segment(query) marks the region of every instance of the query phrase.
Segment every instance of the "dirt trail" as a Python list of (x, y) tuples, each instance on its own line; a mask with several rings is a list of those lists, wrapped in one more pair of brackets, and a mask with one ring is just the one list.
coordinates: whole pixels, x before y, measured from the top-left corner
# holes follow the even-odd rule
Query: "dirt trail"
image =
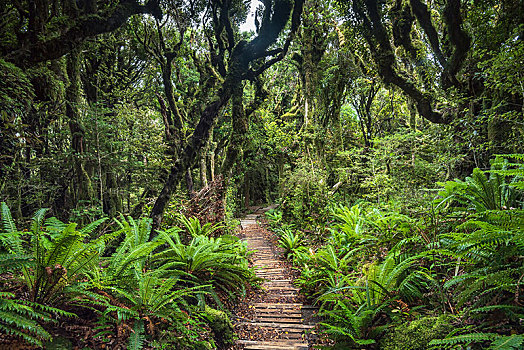
[(266, 292), (262, 294), (254, 300), (246, 300), (249, 304), (248, 308), (251, 312), (248, 317), (237, 317), (235, 326), (240, 338), (237, 343), (243, 345), (245, 350), (308, 350), (309, 346), (308, 339), (312, 335), (308, 331), (314, 327), (314, 320), (313, 316), (315, 308), (305, 305), (298, 301), (298, 289), (294, 287), (289, 272), (280, 259), (276, 248), (267, 236), (267, 232), (257, 224), (256, 218), (262, 214), (268, 208), (256, 210), (254, 214), (248, 215), (241, 220), (241, 236), (247, 243), (249, 250), (254, 251), (253, 261), (256, 269), (257, 276), (265, 279), (263, 287)]

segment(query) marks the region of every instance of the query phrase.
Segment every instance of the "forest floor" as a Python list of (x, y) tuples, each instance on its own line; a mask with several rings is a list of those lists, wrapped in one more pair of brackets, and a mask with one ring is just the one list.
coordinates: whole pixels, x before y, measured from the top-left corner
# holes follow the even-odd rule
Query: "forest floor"
[(239, 338), (234, 349), (259, 350), (304, 350), (311, 349), (316, 337), (315, 325), (316, 321), (316, 307), (305, 305), (302, 298), (298, 293), (298, 289), (293, 284), (294, 277), (289, 265), (284, 259), (272, 234), (257, 223), (257, 218), (269, 208), (260, 208), (241, 220), (241, 226), (240, 237), (247, 242), (248, 248), (252, 253), (252, 262), (255, 268), (257, 276), (263, 279), (262, 290), (248, 293), (245, 301), (235, 310), (234, 327)]

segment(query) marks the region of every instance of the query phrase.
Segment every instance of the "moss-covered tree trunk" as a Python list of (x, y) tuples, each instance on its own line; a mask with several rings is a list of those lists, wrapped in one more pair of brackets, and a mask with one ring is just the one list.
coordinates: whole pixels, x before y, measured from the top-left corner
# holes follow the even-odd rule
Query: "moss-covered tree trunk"
[(80, 56), (80, 51), (76, 49), (69, 53), (67, 57), (67, 71), (69, 82), (66, 92), (66, 113), (71, 136), (72, 163), (73, 165), (74, 179), (76, 192), (74, 194), (74, 207), (80, 201), (87, 201), (93, 199), (94, 193), (90, 177), (85, 166), (85, 131), (80, 120), (79, 104), (80, 102), (80, 78), (79, 74)]
[[(275, 42), (291, 16), (293, 10), (292, 34), (296, 31), (302, 10), (303, 0), (275, 0), (274, 3), (266, 3), (264, 18), (257, 37), (248, 42), (240, 41), (231, 52), (226, 77), (218, 93), (218, 97), (204, 109), (192, 135), (182, 148), (180, 154), (171, 169), (167, 180), (151, 211), (151, 216), (153, 220), (153, 230), (159, 227), (163, 216), (164, 210), (168, 203), (175, 188), (180, 182), (188, 169), (196, 162), (197, 156), (209, 138), (211, 129), (214, 125), (219, 113), (234, 95), (237, 99), (241, 90), (242, 82), (249, 78), (255, 78), (271, 65), (281, 59), (284, 55), (278, 55), (264, 63), (262, 67), (251, 69), (251, 63), (262, 58), (273, 55), (266, 50)], [(285, 53), (290, 44), (286, 40), (286, 47), (277, 53)]]

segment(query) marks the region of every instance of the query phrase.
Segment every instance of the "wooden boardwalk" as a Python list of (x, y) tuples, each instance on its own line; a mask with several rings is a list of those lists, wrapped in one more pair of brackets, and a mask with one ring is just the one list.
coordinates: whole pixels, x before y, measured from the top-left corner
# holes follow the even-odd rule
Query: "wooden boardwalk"
[(262, 209), (253, 214), (247, 215), (241, 222), (242, 229), (241, 236), (247, 241), (248, 249), (254, 252), (253, 261), (257, 276), (266, 279), (262, 286), (266, 292), (260, 296), (259, 302), (250, 302), (249, 308), (254, 311), (249, 319), (243, 319), (235, 323), (235, 328), (243, 331), (239, 332), (241, 338), (236, 342), (248, 350), (306, 350), (310, 348), (308, 341), (310, 335), (308, 331), (314, 328), (314, 322), (311, 316), (314, 312), (314, 308), (298, 302), (298, 289), (293, 284), (286, 267), (281, 266), (275, 248), (259, 226), (256, 221), (257, 216), (263, 213)]

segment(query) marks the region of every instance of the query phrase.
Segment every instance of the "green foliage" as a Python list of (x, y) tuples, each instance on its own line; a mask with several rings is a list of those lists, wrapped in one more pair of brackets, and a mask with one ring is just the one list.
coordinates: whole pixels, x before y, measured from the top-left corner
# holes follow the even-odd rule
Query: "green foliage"
[(281, 227), (283, 223), (283, 215), (282, 211), (274, 209), (272, 209), (265, 212), (265, 215), (268, 220), (270, 227), (274, 229), (277, 228)]
[[(24, 74), (23, 70), (17, 67), (13, 64), (0, 59), (0, 74), (2, 77), (2, 82), (0, 86), (0, 109), (3, 113), (7, 113), (11, 114), (17, 112), (24, 112), (34, 98), (34, 92), (32, 88), (32, 85), (26, 74)], [(2, 121), (11, 124), (2, 125), (3, 128), (2, 133), (12, 128), (12, 132), (16, 130), (14, 120), (8, 120), (7, 115), (2, 113)]]
[(510, 186), (506, 181), (505, 177), (497, 171), (502, 170), (499, 163), (494, 163), (489, 178), (486, 173), (477, 168), (475, 168), (471, 177), (466, 177), (465, 181), (457, 180), (439, 184), (445, 187), (438, 193), (442, 198), (437, 200), (438, 205), (442, 205), (448, 202), (452, 204), (456, 203), (463, 206), (453, 209), (481, 212), (487, 210), (500, 210), (510, 208), (518, 207), (517, 194), (514, 187)]
[(183, 225), (181, 226), (190, 237), (194, 237), (202, 235), (205, 236), (212, 236), (214, 232), (215, 232), (226, 227), (220, 224), (216, 224), (208, 223), (201, 225), (200, 221), (195, 217), (186, 218), (185, 216), (180, 214), (178, 217), (178, 222)]
[(303, 244), (304, 239), (302, 233), (299, 231), (294, 231), (287, 229), (278, 232), (279, 236), (279, 240), (278, 240), (280, 247), (284, 248), (284, 253), (286, 257), (290, 257), (296, 254), (299, 249)]
[[(519, 290), (519, 280), (524, 271), (521, 257), (524, 252), (524, 237), (522, 227), (524, 220), (524, 210), (505, 210), (485, 211), (471, 217), (464, 223), (457, 228), (464, 231), (447, 235), (442, 235), (443, 247), (451, 251), (453, 255), (465, 262), (464, 273), (456, 276), (445, 283), (446, 288), (455, 288), (458, 293), (457, 298), (459, 305), (469, 303), (474, 308), (484, 305), (491, 305), (495, 299), (498, 304), (512, 303), (513, 297)], [(476, 297), (471, 304), (472, 296)]]
[(214, 334), (218, 348), (225, 348), (234, 344), (234, 331), (233, 326), (227, 314), (223, 311), (217, 310), (206, 306), (205, 311), (205, 316), (208, 322), (208, 323)]
[(328, 215), (329, 190), (327, 184), (327, 175), (325, 170), (318, 164), (310, 163), (305, 160), (285, 179), (285, 184), (281, 190), (282, 203), (280, 207), (283, 212), (283, 217), (291, 222), (302, 223), (306, 223), (314, 226), (319, 222), (323, 222)]
[[(510, 186), (515, 187), (521, 190), (524, 190), (524, 154), (509, 154), (507, 155), (500, 155), (497, 157), (498, 163), (502, 163), (503, 167), (500, 169), (492, 169), (491, 172), (504, 176), (508, 176), (512, 177), (512, 181), (507, 184)], [(514, 162), (510, 162), (509, 159), (514, 159)]]
[(253, 279), (253, 271), (248, 267), (247, 254), (247, 249), (244, 244), (235, 237), (227, 236), (216, 238), (200, 235), (194, 236), (187, 245), (183, 244), (177, 231), (171, 231), (161, 233), (162, 238), (167, 242), (168, 248), (153, 255), (152, 259), (158, 268), (165, 271), (169, 275), (179, 275), (188, 282), (201, 286), (211, 285), (212, 287), (228, 293), (243, 293), (243, 286)]
[(453, 318), (449, 315), (444, 314), (437, 316), (425, 316), (413, 321), (400, 324), (386, 334), (380, 343), (382, 350), (428, 350), (428, 345), (432, 340), (441, 338), (451, 332), (454, 328), (453, 324)]
[(481, 348), (504, 350), (514, 350), (521, 349), (524, 342), (524, 336), (520, 335), (502, 336), (495, 333), (467, 333), (469, 334), (458, 335), (436, 340), (433, 340), (428, 344), (434, 346), (430, 349), (447, 349), (456, 348), (457, 345), (468, 346), (475, 345), (483, 347)]
[[(522, 87), (520, 83), (524, 73), (521, 63), (524, 58), (524, 43), (516, 38), (520, 36), (523, 28), (522, 23), (519, 28), (514, 28), (507, 41), (502, 44), (498, 51), (493, 55), (488, 55), (489, 59), (482, 61), (479, 65), (486, 77), (486, 84), (488, 88), (499, 91), (506, 94), (518, 94), (522, 93)], [(479, 53), (488, 54), (484, 51)]]
[(133, 332), (131, 334), (129, 338), (128, 348), (126, 349), (131, 350), (139, 350), (143, 348), (144, 334), (145, 329), (144, 328), (144, 322), (141, 320), (136, 320), (134, 324)]
[[(334, 224), (334, 228), (342, 231), (351, 238), (354, 238), (362, 236), (364, 229), (364, 220), (363, 211), (360, 206), (357, 204), (350, 208), (345, 206), (340, 206), (335, 208), (332, 216), (339, 222)], [(343, 246), (344, 242), (340, 242), (339, 246)]]
[(24, 237), (24, 232), (18, 232), (6, 204), (2, 202), (2, 219), (4, 228), (1, 236), (4, 248), (16, 255), (26, 254), (31, 255), (34, 260), (34, 268), (22, 267), (23, 278), (30, 292), (32, 302), (55, 304), (66, 301), (76, 295), (85, 285), (81, 280), (89, 271), (93, 271), (98, 267), (99, 257), (108, 242), (114, 238), (118, 233), (103, 235), (96, 239), (86, 241), (90, 235), (105, 219), (98, 220), (80, 230), (76, 229), (76, 223), (65, 224), (53, 217), (44, 222), (45, 210), (40, 210), (34, 215), (31, 226), (30, 237), (27, 241)]
[(373, 338), (378, 336), (384, 327), (375, 327), (374, 321), (380, 312), (380, 309), (371, 309), (363, 307), (356, 310), (339, 300), (332, 310), (320, 313), (322, 315), (329, 318), (329, 322), (322, 322), (321, 324), (324, 328), (324, 332), (332, 337), (336, 342), (339, 349), (347, 348), (354, 349), (359, 349), (367, 345), (375, 344), (376, 342)]
[(93, 269), (90, 274), (91, 282), (96, 288), (104, 288), (114, 286), (127, 287), (132, 288), (136, 287), (136, 281), (137, 274), (141, 273), (146, 267), (146, 262), (155, 249), (156, 249), (165, 242), (157, 238), (153, 240), (149, 240), (151, 232), (151, 219), (141, 219), (136, 221), (130, 217), (127, 219), (115, 220), (120, 228), (117, 234), (124, 237), (113, 253), (107, 260), (107, 266), (101, 270)]
[(0, 329), (4, 334), (17, 336), (30, 344), (42, 347), (43, 341), (52, 339), (52, 336), (41, 326), (40, 322), (56, 322), (55, 316), (59, 315), (61, 317), (73, 317), (74, 315), (59, 309), (33, 302), (16, 300), (14, 294), (7, 292), (0, 292)]

